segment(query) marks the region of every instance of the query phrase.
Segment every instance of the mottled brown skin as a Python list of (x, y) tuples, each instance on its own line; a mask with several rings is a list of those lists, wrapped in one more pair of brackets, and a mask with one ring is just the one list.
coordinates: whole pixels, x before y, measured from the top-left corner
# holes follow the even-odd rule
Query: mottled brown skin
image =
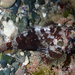
[(33, 29), (32, 31), (30, 30), (29, 29), (28, 34), (25, 38), (22, 34), (20, 36), (16, 38), (16, 40), (18, 44), (18, 48), (24, 50), (37, 50), (39, 48), (40, 42), (38, 39), (37, 35), (35, 33)]
[[(38, 50), (45, 54), (46, 54), (46, 47), (48, 51), (48, 55), (51, 57), (47, 57), (44, 55), (45, 56), (41, 56), (43, 60), (47, 63), (48, 62), (50, 62), (54, 59), (57, 59), (61, 57), (63, 53), (58, 51), (57, 52), (57, 48), (55, 51), (53, 51), (47, 48), (48, 47), (44, 45), (40, 42), (46, 41), (44, 42), (47, 43), (48, 46), (53, 45), (54, 45), (53, 40), (52, 38), (48, 38), (48, 35), (51, 33), (47, 33), (43, 28), (43, 26), (41, 30), (40, 28), (40, 31), (42, 36), (40, 36), (38, 37), (38, 33), (37, 35), (34, 27), (32, 29), (31, 27), (28, 31), (27, 29), (27, 34), (25, 37), (24, 34), (20, 34), (19, 37), (18, 35), (16, 39), (15, 39), (17, 43), (17, 48), (23, 50), (23, 51), (26, 50), (34, 50), (38, 51)], [(71, 60), (70, 61), (70, 57), (74, 52), (75, 54), (74, 50), (75, 52), (74, 48), (75, 50), (74, 46), (75, 46), (74, 44), (72, 49), (69, 50), (72, 51), (68, 54), (69, 49), (68, 48), (69, 43), (66, 48), (65, 46), (65, 51), (67, 55), (67, 58), (65, 62), (64, 63), (63, 67), (69, 65), (69, 64)], [(52, 33), (50, 34), (58, 39), (64, 39), (60, 36), (62, 35), (59, 35), (60, 30), (61, 32), (61, 27), (55, 27), (54, 29), (54, 27), (53, 27), (50, 32)], [(12, 42), (9, 42), (0, 46), (0, 50), (1, 52), (9, 49), (13, 49), (13, 47)], [(70, 34), (68, 29), (64, 32), (67, 33), (66, 36), (69, 41), (70, 36), (69, 38), (69, 34)], [(53, 59), (51, 60), (48, 58), (52, 57)], [(54, 31), (55, 28), (56, 28), (57, 28), (55, 32)], [(40, 37), (40, 40), (39, 38)]]

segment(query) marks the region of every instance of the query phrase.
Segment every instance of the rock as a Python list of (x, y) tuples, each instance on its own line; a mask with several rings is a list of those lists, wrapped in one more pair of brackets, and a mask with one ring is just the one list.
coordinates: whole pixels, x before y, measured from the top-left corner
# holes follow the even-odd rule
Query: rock
[(68, 21), (68, 19), (63, 17), (62, 17), (57, 21), (58, 25), (59, 23), (62, 24), (63, 24)]
[(5, 43), (1, 45), (0, 46), (0, 52), (7, 50), (7, 47)]
[(22, 65), (22, 66), (26, 66), (29, 62), (28, 55), (27, 57), (26, 55), (25, 60)]
[[(63, 4), (64, 3), (65, 5), (65, 3), (70, 3), (70, 5), (75, 11), (75, 1), (73, 0), (61, 0)], [(69, 4), (67, 4), (67, 5), (68, 5)]]
[(6, 8), (10, 7), (14, 4), (16, 0), (0, 0), (0, 7)]
[(0, 54), (0, 62), (2, 59), (3, 54), (1, 52)]
[(67, 27), (69, 27), (73, 25), (74, 21), (72, 19), (70, 22), (69, 20), (66, 24)]
[(8, 64), (12, 64), (15, 60), (16, 59), (12, 57), (5, 54), (3, 54), (2, 59), (3, 60), (5, 60)]
[(20, 33), (21, 33), (25, 30), (28, 25), (28, 20), (29, 22), (27, 14), (26, 16), (24, 15), (25, 13), (23, 14), (19, 14), (17, 19), (16, 17), (16, 20), (19, 19), (18, 23), (17, 21), (17, 26)]
[(20, 55), (23, 56), (24, 56), (24, 52), (20, 52)]
[(35, 8), (38, 9), (40, 5), (39, 6), (38, 2), (35, 3)]
[(0, 63), (3, 69), (4, 68), (7, 66), (7, 61), (5, 60), (1, 60)]
[(10, 75), (15, 75), (15, 73), (13, 72), (11, 72)]
[(16, 72), (19, 67), (19, 62), (15, 62), (11, 65), (15, 68), (15, 70)]
[(54, 2), (60, 2), (60, 0), (51, 0)]
[(39, 23), (41, 19), (39, 14), (36, 12), (32, 12), (32, 18), (34, 22), (35, 20), (35, 25)]
[(4, 75), (2, 70), (0, 70), (0, 75)]
[(5, 75), (10, 75), (11, 69), (9, 68), (4, 68), (3, 72), (4, 74)]
[(5, 21), (2, 22), (2, 23), (4, 27), (4, 28), (3, 32), (6, 37), (5, 41), (8, 42), (12, 39), (11, 38), (15, 37), (16, 36), (18, 32), (18, 28), (17, 28), (12, 20), (7, 21), (9, 22)]
[(57, 59), (55, 58), (59, 58), (63, 55), (61, 53), (57, 53), (50, 50), (49, 53), (51, 57)]
[(63, 25), (59, 23), (58, 26), (62, 26)]
[(28, 72), (32, 72), (36, 70), (40, 63), (41, 64), (42, 63), (40, 53), (41, 52), (33, 51), (34, 52), (30, 51), (31, 55), (29, 59), (30, 59), (30, 62), (27, 66), (27, 68)]
[(0, 37), (0, 45), (3, 43), (3, 39), (4, 38)]
[[(30, 61), (31, 63), (35, 63), (35, 60), (38, 64), (36, 64), (37, 66), (41, 60), (40, 54), (41, 53), (36, 51), (34, 52), (35, 51), (30, 51), (31, 55), (30, 57)], [(37, 59), (37, 60), (36, 61), (36, 59)]]
[(15, 14), (16, 14), (21, 3), (21, 0), (16, 0), (16, 1), (12, 7), (10, 9), (13, 11), (10, 13)]
[(10, 75), (15, 75), (15, 68), (13, 67), (11, 67), (11, 71)]
[(70, 19), (74, 21), (74, 16), (71, 14), (69, 14), (67, 18), (68, 19)]
[[(59, 14), (55, 14), (51, 13), (53, 14), (49, 14), (50, 20), (51, 20), (56, 23), (57, 23), (57, 21), (63, 16)], [(60, 23), (59, 21), (58, 23)]]
[(43, 11), (42, 16), (45, 18), (47, 14), (44, 12)]
[(61, 70), (63, 69), (59, 69), (55, 68), (53, 69), (55, 73), (55, 75), (64, 75), (63, 71)]
[(41, 5), (45, 4), (45, 0), (38, 0), (38, 3)]
[(31, 3), (35, 3), (37, 1), (35, 0), (22, 0), (25, 4), (29, 4), (31, 1)]
[[(22, 64), (25, 60), (25, 56), (23, 52), (22, 51), (18, 51), (15, 56), (17, 62), (21, 63)], [(23, 53), (23, 54), (22, 55), (22, 53)]]
[(24, 75), (24, 70), (20, 68), (16, 71), (15, 75)]
[[(3, 17), (3, 15), (0, 15), (0, 22)], [(1, 9), (0, 12), (1, 13), (2, 13)]]

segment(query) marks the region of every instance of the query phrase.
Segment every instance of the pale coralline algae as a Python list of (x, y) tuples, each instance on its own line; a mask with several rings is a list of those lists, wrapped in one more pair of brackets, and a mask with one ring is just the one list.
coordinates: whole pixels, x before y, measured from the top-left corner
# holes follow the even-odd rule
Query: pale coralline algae
[(3, 33), (6, 37), (6, 40), (4, 41), (8, 41), (7, 42), (11, 40), (11, 38), (16, 37), (18, 33), (18, 28), (17, 28), (12, 20), (10, 20), (7, 22), (8, 21), (3, 21), (2, 23), (4, 27), (3, 32)]

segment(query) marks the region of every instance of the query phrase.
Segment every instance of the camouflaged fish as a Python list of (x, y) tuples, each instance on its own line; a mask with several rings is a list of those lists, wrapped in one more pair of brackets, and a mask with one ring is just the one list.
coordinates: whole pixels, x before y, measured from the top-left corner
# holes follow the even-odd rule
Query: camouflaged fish
[[(9, 49), (13, 49), (15, 46), (17, 49), (28, 50), (45, 50), (47, 53), (48, 50), (54, 52), (61, 52), (67, 50), (65, 51), (69, 50), (75, 46), (75, 41), (71, 42), (73, 41), (70, 41), (74, 39), (71, 39), (71, 30), (70, 30), (66, 27), (62, 27), (55, 25), (52, 25), (48, 26), (44, 26), (46, 27), (39, 26), (35, 26), (31, 28), (26, 30), (20, 34), (20, 35), (16, 37), (15, 41), (11, 42), (7, 42), (5, 45), (5, 47), (2, 46), (4, 45), (0, 46), (0, 51), (4, 51)], [(17, 43), (14, 43), (15, 42)]]

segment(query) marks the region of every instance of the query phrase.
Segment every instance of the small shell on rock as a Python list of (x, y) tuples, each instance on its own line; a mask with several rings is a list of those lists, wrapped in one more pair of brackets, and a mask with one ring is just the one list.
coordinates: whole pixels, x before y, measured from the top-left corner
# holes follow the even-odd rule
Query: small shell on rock
[(58, 26), (62, 26), (63, 25), (59, 23)]
[(20, 22), (19, 21), (19, 17), (17, 15), (16, 19), (16, 23)]
[(37, 3), (35, 3), (35, 8), (38, 9), (40, 5)]
[(24, 52), (20, 52), (20, 55), (23, 56), (24, 56)]
[(34, 57), (34, 52), (32, 51), (30, 51), (32, 57), (33, 55)]
[(17, 0), (0, 0), (0, 7), (7, 8), (11, 7), (15, 2)]

